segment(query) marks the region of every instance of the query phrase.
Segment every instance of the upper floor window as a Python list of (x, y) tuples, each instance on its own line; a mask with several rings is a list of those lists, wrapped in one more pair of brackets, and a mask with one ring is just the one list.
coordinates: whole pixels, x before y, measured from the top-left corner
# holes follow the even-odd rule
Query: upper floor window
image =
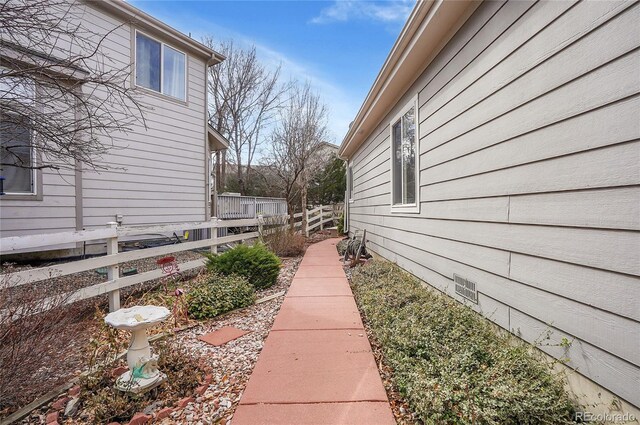
[(419, 212), (418, 189), (418, 162), (419, 154), (417, 148), (417, 134), (416, 130), (417, 120), (417, 106), (415, 100), (391, 122), (391, 163), (392, 171), (391, 175), (392, 211), (401, 212)]
[(183, 53), (167, 45), (141, 33), (136, 31), (136, 55), (135, 74), (136, 85), (142, 87), (182, 100), (186, 99), (186, 55)]

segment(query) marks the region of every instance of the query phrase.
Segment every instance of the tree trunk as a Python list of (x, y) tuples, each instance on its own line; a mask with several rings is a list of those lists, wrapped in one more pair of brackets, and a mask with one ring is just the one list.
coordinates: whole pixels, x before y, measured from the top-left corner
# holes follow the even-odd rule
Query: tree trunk
[(308, 187), (307, 182), (306, 173), (303, 172), (302, 176), (301, 195), (301, 203), (302, 219), (302, 223), (301, 228), (303, 232), (306, 232), (307, 226), (308, 225), (307, 218), (307, 197)]
[(295, 211), (294, 206), (288, 196), (287, 198), (287, 205), (289, 213), (289, 220), (290, 230), (293, 231), (295, 230), (295, 216), (294, 218)]
[(220, 190), (223, 192), (226, 186), (226, 175), (227, 161), (226, 150), (224, 150), (222, 154), (221, 164), (222, 168), (221, 173)]

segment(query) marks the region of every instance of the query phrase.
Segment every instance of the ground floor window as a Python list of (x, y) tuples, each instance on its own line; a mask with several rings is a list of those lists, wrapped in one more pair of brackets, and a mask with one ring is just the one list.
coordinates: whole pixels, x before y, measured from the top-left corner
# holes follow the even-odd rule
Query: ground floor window
[(392, 170), (391, 177), (392, 207), (397, 210), (404, 210), (408, 212), (416, 212), (418, 205), (418, 158), (416, 122), (417, 108), (415, 101), (411, 101), (409, 106), (391, 122), (391, 164)]
[(29, 124), (19, 122), (16, 118), (3, 113), (0, 117), (0, 176), (3, 177), (3, 192), (9, 194), (35, 194), (35, 186), (34, 155), (31, 141), (32, 137)]

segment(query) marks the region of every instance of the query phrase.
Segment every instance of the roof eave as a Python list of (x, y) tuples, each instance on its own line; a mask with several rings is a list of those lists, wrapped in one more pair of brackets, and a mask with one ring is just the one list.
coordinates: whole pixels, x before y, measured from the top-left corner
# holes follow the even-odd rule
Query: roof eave
[(85, 2), (110, 13), (124, 18), (128, 21), (133, 22), (147, 29), (161, 34), (170, 39), (174, 40), (179, 43), (182, 47), (187, 49), (191, 52), (207, 59), (207, 66), (214, 65), (224, 60), (225, 56), (213, 50), (172, 27), (122, 0), (85, 0)]
[(348, 159), (369, 136), (379, 123), (421, 74), (444, 46), (481, 2), (476, 0), (457, 1), (453, 0), (424, 0), (417, 3), (401, 32), (369, 92), (341, 144), (338, 152), (339, 158)]
[(229, 148), (230, 143), (221, 133), (216, 130), (209, 124), (207, 125), (208, 131), (208, 140), (210, 144), (213, 151), (219, 151), (224, 150)]

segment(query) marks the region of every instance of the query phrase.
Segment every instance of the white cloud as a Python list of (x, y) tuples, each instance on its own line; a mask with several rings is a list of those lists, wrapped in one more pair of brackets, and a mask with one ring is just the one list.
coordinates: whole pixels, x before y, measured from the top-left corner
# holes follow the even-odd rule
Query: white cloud
[(322, 10), (319, 16), (314, 17), (310, 22), (316, 24), (325, 24), (335, 22), (345, 22), (354, 19), (380, 21), (386, 23), (401, 23), (405, 22), (415, 4), (415, 0), (397, 0), (382, 2), (373, 2), (354, 0), (335, 0), (332, 5)]

